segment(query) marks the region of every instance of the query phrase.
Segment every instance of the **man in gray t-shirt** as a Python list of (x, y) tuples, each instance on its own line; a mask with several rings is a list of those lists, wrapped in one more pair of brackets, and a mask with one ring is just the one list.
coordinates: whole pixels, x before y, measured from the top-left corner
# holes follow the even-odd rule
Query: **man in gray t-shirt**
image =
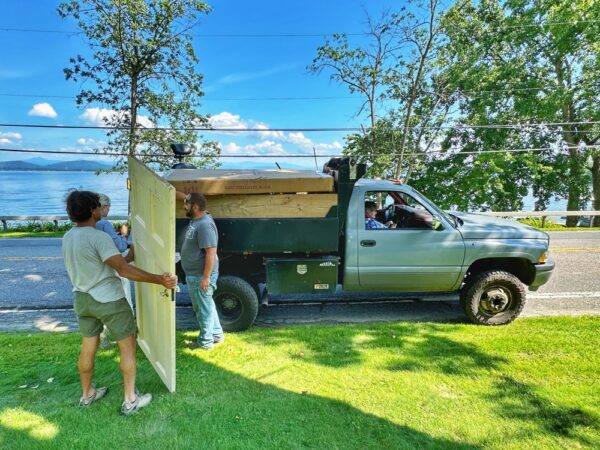
[(125, 298), (120, 276), (131, 280), (159, 284), (169, 289), (176, 287), (177, 277), (167, 272), (161, 275), (149, 273), (129, 264), (134, 256), (133, 252), (128, 253), (127, 260), (122, 256), (112, 240), (107, 234), (95, 228), (95, 224), (102, 216), (98, 193), (77, 190), (70, 193), (66, 200), (66, 207), (69, 217), (76, 225), (63, 236), (62, 250), (66, 269), (73, 286), (74, 296), (74, 308), (82, 336), (82, 343), (78, 366), (82, 390), (82, 396), (79, 403), (80, 407), (88, 407), (108, 393), (107, 387), (96, 388), (92, 383), (94, 372), (95, 355), (99, 344), (99, 336), (104, 324), (107, 326), (112, 336), (116, 338), (120, 353), (120, 367), (124, 383), (124, 399), (121, 410), (123, 415), (130, 415), (149, 404), (152, 399), (152, 394), (139, 394), (135, 388), (136, 368), (136, 327), (132, 312)]
[(216, 226), (212, 217), (206, 210), (206, 199), (202, 194), (194, 193), (188, 195), (178, 192), (176, 198), (183, 199), (187, 217), (191, 219), (185, 234), (181, 249), (181, 262), (186, 275), (186, 281), (193, 308), (199, 321), (200, 330), (197, 342), (190, 343), (188, 347), (194, 349), (199, 348), (207, 350), (212, 349), (215, 343), (220, 343), (224, 341), (224, 335), (213, 298), (213, 293), (216, 288), (219, 263), (217, 254), (218, 234)]

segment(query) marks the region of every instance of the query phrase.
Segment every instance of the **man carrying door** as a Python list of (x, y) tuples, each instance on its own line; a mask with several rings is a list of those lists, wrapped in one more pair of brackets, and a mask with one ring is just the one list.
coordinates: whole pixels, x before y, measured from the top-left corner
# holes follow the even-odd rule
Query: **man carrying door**
[(213, 293), (216, 288), (219, 261), (217, 255), (218, 235), (216, 225), (210, 214), (206, 210), (207, 203), (204, 195), (197, 193), (185, 194), (177, 191), (177, 199), (183, 199), (187, 217), (191, 219), (185, 234), (181, 249), (181, 262), (186, 275), (190, 298), (200, 326), (200, 330), (197, 342), (191, 342), (187, 348), (210, 350), (214, 345), (224, 341), (224, 336), (213, 298)]
[(75, 190), (69, 194), (66, 200), (66, 209), (69, 217), (76, 225), (63, 236), (62, 250), (66, 269), (73, 285), (74, 299), (74, 310), (83, 336), (78, 365), (82, 390), (82, 396), (79, 403), (79, 407), (87, 407), (106, 395), (108, 391), (107, 387), (95, 388), (92, 382), (94, 371), (95, 356), (99, 343), (99, 336), (104, 324), (108, 327), (110, 334), (116, 339), (120, 352), (120, 367), (124, 384), (124, 399), (120, 413), (130, 415), (149, 404), (152, 399), (152, 394), (139, 394), (135, 388), (136, 368), (136, 324), (130, 307), (126, 300), (120, 276), (131, 280), (159, 284), (168, 289), (176, 288), (177, 277), (167, 272), (161, 275), (149, 273), (129, 264), (134, 256), (132, 251), (127, 256), (127, 260), (122, 256), (109, 235), (95, 228), (95, 223), (102, 218), (102, 210), (98, 194), (92, 192)]

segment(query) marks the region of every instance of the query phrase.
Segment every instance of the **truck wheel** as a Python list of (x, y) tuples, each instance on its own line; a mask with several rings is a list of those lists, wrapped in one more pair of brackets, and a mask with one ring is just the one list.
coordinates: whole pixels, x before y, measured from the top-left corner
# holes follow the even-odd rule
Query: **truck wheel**
[(526, 295), (524, 286), (516, 276), (504, 271), (486, 271), (474, 276), (461, 290), (460, 299), (466, 314), (473, 323), (485, 325), (501, 325), (510, 323), (520, 314), (526, 304)]
[(250, 284), (241, 278), (233, 276), (220, 276), (217, 282), (217, 288), (213, 296), (217, 309), (220, 321), (222, 326), (225, 331), (240, 331), (248, 329), (254, 322), (257, 315), (258, 307), (258, 299), (255, 291)]

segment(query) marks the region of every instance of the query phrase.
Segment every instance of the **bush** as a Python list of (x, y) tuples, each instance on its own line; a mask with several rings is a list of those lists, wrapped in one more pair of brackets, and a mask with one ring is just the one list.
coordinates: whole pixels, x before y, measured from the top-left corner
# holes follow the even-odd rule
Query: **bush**
[(19, 222), (8, 223), (8, 231), (15, 232), (40, 232), (67, 231), (73, 227), (73, 223), (69, 222), (58, 222), (58, 228), (55, 228), (54, 222), (50, 221), (30, 221), (25, 223)]
[(565, 226), (552, 221), (553, 220), (546, 219), (545, 221), (540, 217), (535, 218), (530, 218), (518, 219), (518, 223), (519, 222), (539, 229), (544, 228), (542, 229), (560, 230), (565, 228)]

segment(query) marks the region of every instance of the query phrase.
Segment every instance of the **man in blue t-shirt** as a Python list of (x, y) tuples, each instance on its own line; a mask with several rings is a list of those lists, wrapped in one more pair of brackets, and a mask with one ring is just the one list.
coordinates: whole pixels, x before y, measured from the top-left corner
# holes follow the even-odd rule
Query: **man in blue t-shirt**
[(214, 344), (224, 342), (224, 336), (213, 298), (213, 293), (216, 288), (219, 262), (217, 254), (218, 234), (216, 226), (212, 217), (206, 210), (207, 203), (205, 196), (199, 193), (184, 194), (177, 191), (177, 198), (183, 199), (187, 217), (191, 219), (185, 234), (181, 249), (181, 263), (186, 275), (186, 280), (190, 297), (199, 323), (200, 330), (197, 342), (188, 343), (188, 348), (211, 350)]
[(395, 228), (395, 225), (393, 221), (388, 221), (385, 225), (375, 219), (377, 211), (377, 206), (375, 202), (371, 201), (365, 201), (365, 229), (374, 229)]

